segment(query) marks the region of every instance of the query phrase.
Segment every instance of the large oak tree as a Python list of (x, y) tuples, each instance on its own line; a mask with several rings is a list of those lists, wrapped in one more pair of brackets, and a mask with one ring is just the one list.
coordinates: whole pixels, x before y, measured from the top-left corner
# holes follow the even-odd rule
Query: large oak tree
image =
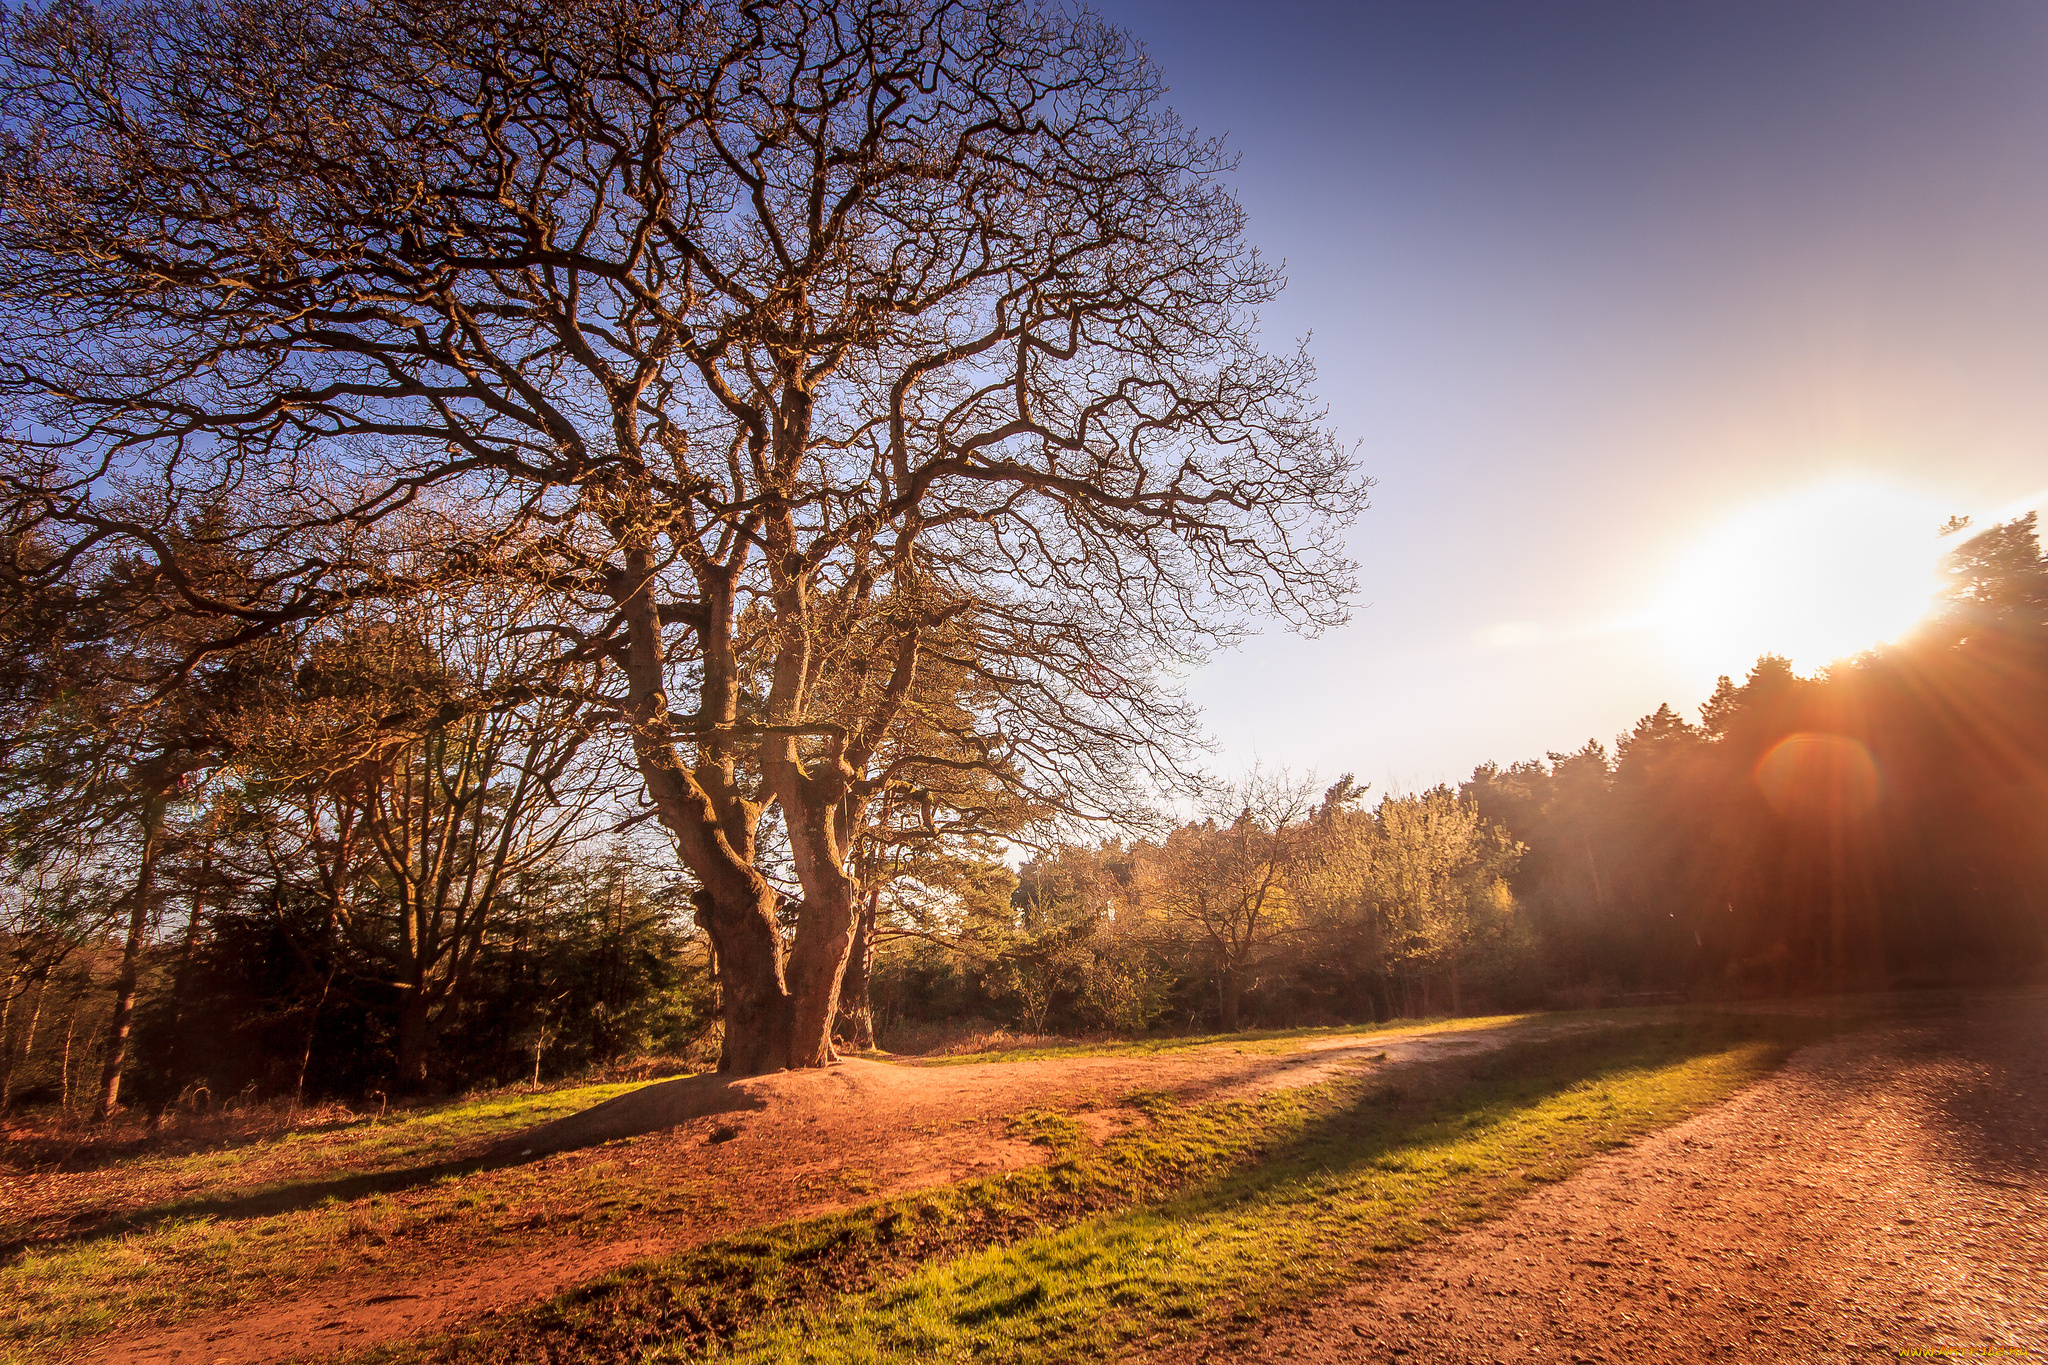
[[(115, 553), (150, 566), (218, 649), (361, 602), (494, 574), (546, 588), (559, 661), (520, 684), (538, 692), (599, 670), (575, 700), (629, 737), (647, 797), (694, 878), (723, 979), (728, 1067), (741, 1073), (824, 1063), (859, 892), (849, 854), (872, 801), (935, 802), (919, 766), (964, 765), (1050, 809), (1112, 817), (1145, 770), (1171, 769), (1194, 730), (1172, 678), (1260, 616), (1311, 629), (1339, 618), (1350, 577), (1338, 537), (1365, 489), (1314, 408), (1306, 356), (1262, 351), (1254, 312), (1280, 281), (1247, 245), (1220, 148), (1175, 121), (1155, 71), (1129, 37), (1084, 13), (999, 0), (760, 0), (665, 6), (616, 0), (194, 0), (102, 6), (67, 0), (10, 19), (0, 80), (0, 394), (14, 460), (10, 528), (58, 548), (39, 572), (72, 575)], [(931, 756), (894, 746), (934, 664), (971, 676), (972, 725)], [(235, 509), (220, 533), (252, 574), (237, 593), (188, 574), (166, 529), (197, 502)], [(787, 945), (761, 859), (764, 815), (775, 806), (803, 896)]]

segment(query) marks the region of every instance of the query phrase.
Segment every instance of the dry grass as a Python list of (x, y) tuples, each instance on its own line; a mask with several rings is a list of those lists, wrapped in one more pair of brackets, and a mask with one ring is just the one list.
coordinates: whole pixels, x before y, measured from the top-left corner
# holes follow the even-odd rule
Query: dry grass
[[(1497, 1015), (1398, 1019), (1379, 1024), (1318, 1026), (1199, 1035), (1102, 1036), (1098, 1038), (1038, 1035), (1008, 1035), (1000, 1037), (999, 1045), (978, 1051), (971, 1049), (978, 1035), (963, 1034), (948, 1051), (903, 1060), (929, 1065), (945, 1065), (1048, 1060), (1090, 1056), (1151, 1056), (1214, 1048), (1253, 1053), (1292, 1052), (1301, 1042), (1322, 1038), (1365, 1037), (1389, 1032), (1412, 1036), (1469, 1030), (1490, 1030), (1538, 1020), (1538, 1015)], [(1607, 1014), (1586, 1017), (1614, 1022)]]
[(877, 1039), (881, 1051), (903, 1057), (945, 1057), (1006, 1052), (1019, 1049), (1043, 1049), (1113, 1041), (1113, 1035), (1056, 1035), (1014, 1031), (996, 1022), (975, 1017), (956, 1020), (896, 1023), (882, 1030)]
[[(330, 1100), (304, 1106), (288, 1100), (232, 1098), (216, 1104), (202, 1091), (188, 1093), (156, 1119), (139, 1109), (121, 1109), (110, 1122), (94, 1125), (83, 1111), (37, 1110), (16, 1113), (0, 1121), (0, 1168), (25, 1174), (79, 1172), (147, 1159), (270, 1146), (354, 1130), (375, 1131), (378, 1144), (424, 1157), (447, 1139), (474, 1136), (466, 1129), (496, 1126), (491, 1116), (507, 1117), (554, 1104), (545, 1097), (692, 1074), (688, 1066), (670, 1057), (635, 1057), (538, 1086), (516, 1085), (473, 1091), (456, 1098), (436, 1097), (393, 1103), (380, 1096), (358, 1107)], [(352, 1140), (296, 1149), (293, 1154), (362, 1145)], [(423, 1148), (405, 1149), (405, 1137), (427, 1137)]]
[(376, 1267), (394, 1237), (431, 1247), (444, 1241), (465, 1251), (510, 1244), (540, 1228), (596, 1232), (687, 1195), (600, 1159), (566, 1175), (533, 1164), (496, 1169), (477, 1160), (499, 1137), (581, 1111), (650, 1082), (644, 1079), (541, 1089), (514, 1088), (383, 1112), (252, 1105), (174, 1119), (154, 1133), (133, 1119), (81, 1135), (74, 1124), (48, 1123), (9, 1147), (42, 1147), (43, 1164), (8, 1179), (0, 1238), (0, 1349), (71, 1340), (172, 1313), (230, 1306), (312, 1285), (336, 1274)]

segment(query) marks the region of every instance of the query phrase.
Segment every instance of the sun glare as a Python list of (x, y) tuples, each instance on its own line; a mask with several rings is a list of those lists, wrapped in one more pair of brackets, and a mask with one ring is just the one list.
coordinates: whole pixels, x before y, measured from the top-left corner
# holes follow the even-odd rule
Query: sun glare
[(1681, 562), (1660, 619), (1686, 656), (1739, 678), (1762, 653), (1783, 654), (1803, 673), (1900, 636), (1928, 611), (1936, 585), (1936, 568), (1943, 549), (1936, 532), (1944, 516), (1927, 501), (1903, 489), (1865, 482), (1838, 482), (1815, 487), (1749, 510), (1709, 533)]

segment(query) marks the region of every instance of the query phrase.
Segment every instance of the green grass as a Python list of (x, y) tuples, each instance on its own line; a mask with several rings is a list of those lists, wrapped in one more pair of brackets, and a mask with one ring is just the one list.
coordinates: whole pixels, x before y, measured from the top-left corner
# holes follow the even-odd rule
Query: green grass
[(1398, 1033), (1408, 1035), (1495, 1028), (1551, 1016), (1504, 1015), (1481, 1017), (1442, 1017), (1418, 1020), (1407, 1019), (1374, 1025), (1345, 1025), (1186, 1036), (1143, 1038), (1094, 1043), (1022, 1048), (938, 1057), (891, 1057), (885, 1059), (916, 1066), (940, 1066), (1053, 1059), (1090, 1056), (1134, 1056), (1163, 1054), (1213, 1047), (1233, 1047), (1246, 1052), (1275, 1053), (1293, 1050), (1287, 1045), (1306, 1039)]
[(716, 1354), (746, 1361), (1058, 1360), (1118, 1358), (1141, 1346), (1204, 1331), (1228, 1334), (1279, 1305), (1330, 1288), (1385, 1254), (1499, 1209), (1533, 1184), (1562, 1178), (1591, 1156), (1676, 1120), (1752, 1081), (1827, 1024), (1751, 1017), (1656, 1023), (1518, 1043), (1481, 1057), (1406, 1066), (1250, 1101), (1179, 1106), (1162, 1096), (1129, 1096), (1153, 1122), (1096, 1150), (1069, 1117), (1037, 1110), (1016, 1120), (1019, 1133), (1054, 1149), (1052, 1165), (879, 1203), (842, 1215), (791, 1223), (628, 1269), (508, 1320), (435, 1343), (389, 1347), (368, 1356), (381, 1362), (674, 1361)]

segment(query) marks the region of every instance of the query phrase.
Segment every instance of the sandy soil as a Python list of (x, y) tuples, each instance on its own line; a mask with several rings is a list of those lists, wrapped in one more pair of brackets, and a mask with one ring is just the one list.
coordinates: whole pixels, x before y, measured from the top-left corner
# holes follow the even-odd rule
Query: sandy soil
[(316, 1293), (282, 1297), (263, 1307), (100, 1340), (81, 1359), (123, 1365), (258, 1365), (288, 1356), (331, 1354), (434, 1331), (530, 1304), (631, 1262), (760, 1226), (858, 1205), (875, 1198), (1018, 1168), (1047, 1159), (1047, 1150), (1007, 1135), (1007, 1119), (1034, 1106), (1073, 1111), (1100, 1141), (1139, 1119), (1119, 1099), (1136, 1091), (1165, 1091), (1189, 1100), (1242, 1097), (1320, 1082), (1348, 1068), (1427, 1060), (1542, 1036), (1559, 1029), (1520, 1029), (1311, 1039), (1284, 1053), (1246, 1052), (1226, 1044), (1159, 1056), (1111, 1056), (925, 1067), (850, 1059), (824, 1072), (790, 1073), (731, 1082), (708, 1076), (659, 1083), (509, 1140), (503, 1147), (545, 1175), (570, 1174), (601, 1142), (603, 1159), (667, 1167), (720, 1191), (714, 1205), (677, 1218), (649, 1217), (601, 1240), (549, 1234), (543, 1227), (513, 1254), (466, 1255), (457, 1235), (394, 1246), (378, 1272), (336, 1280)]
[(2048, 1353), (2048, 998), (1978, 1001), (1940, 1017), (1849, 1035), (1800, 1053), (1780, 1072), (1716, 1109), (1595, 1162), (1572, 1179), (1529, 1196), (1504, 1217), (1387, 1264), (1346, 1292), (1258, 1328), (1261, 1340), (1207, 1340), (1164, 1353), (1159, 1362), (1457, 1362), (1870, 1362), (1908, 1355), (1972, 1360), (2039, 1359)]

